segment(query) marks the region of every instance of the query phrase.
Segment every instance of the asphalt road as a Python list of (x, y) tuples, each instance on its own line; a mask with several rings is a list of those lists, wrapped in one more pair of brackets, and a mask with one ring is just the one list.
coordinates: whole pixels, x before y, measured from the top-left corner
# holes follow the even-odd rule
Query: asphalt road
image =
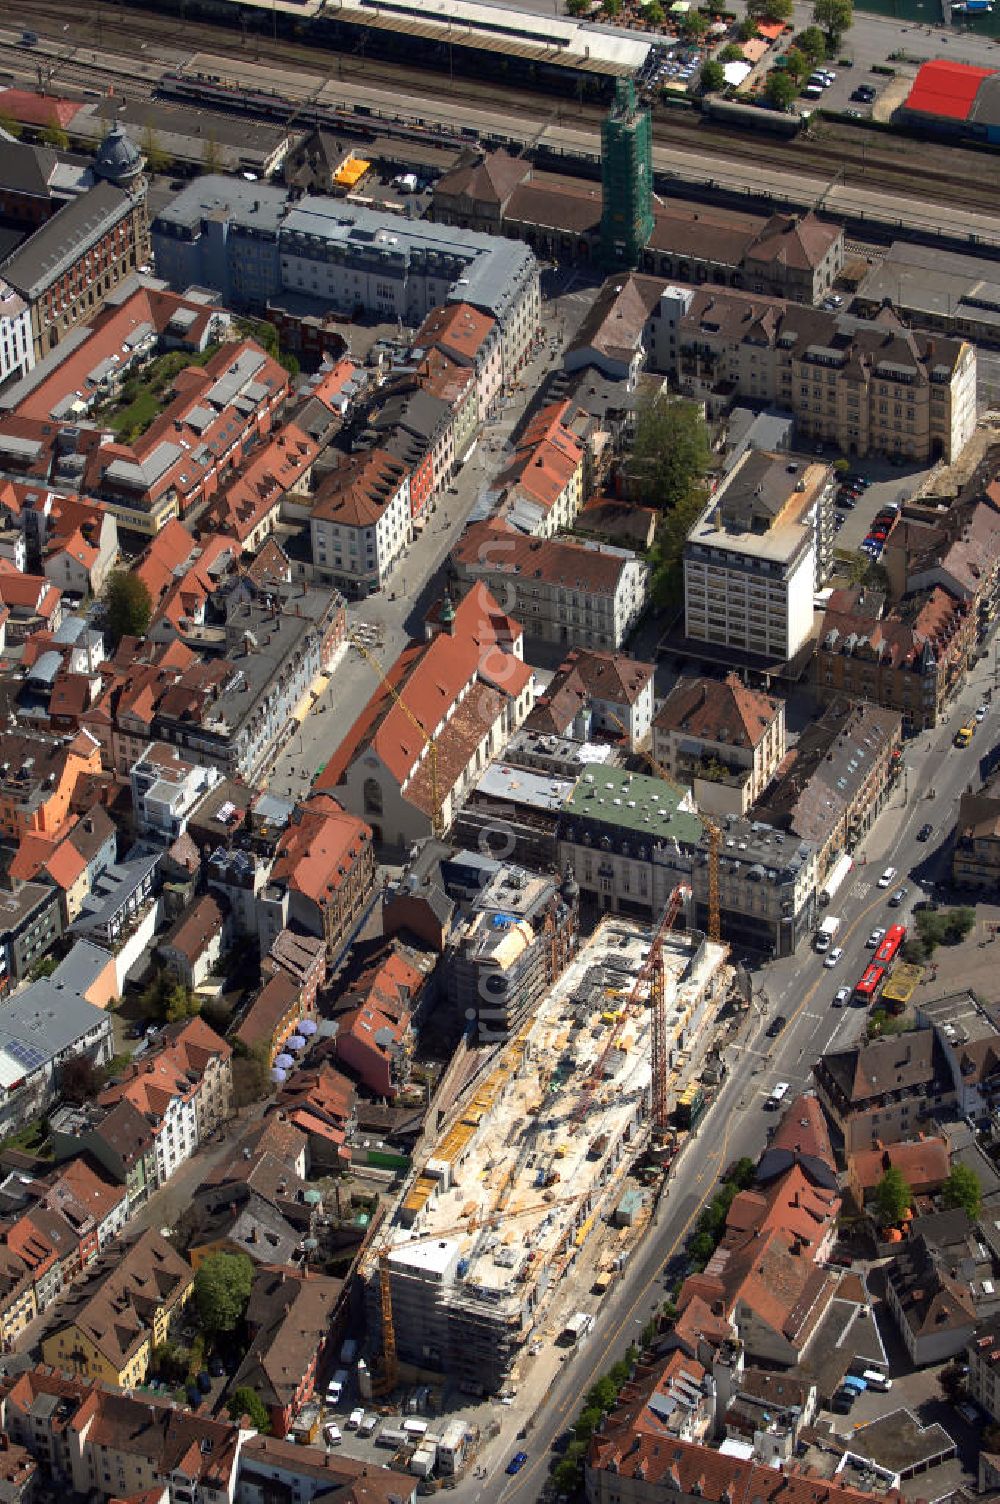
[[(586, 284), (572, 270), (544, 273), (542, 327), (547, 337), (496, 421), (486, 425), (472, 456), (454, 479), (452, 489), (437, 495), (436, 506), (423, 532), (414, 537), (383, 592), (348, 607), (349, 629), (371, 628), (371, 635), (365, 639), (375, 660), (388, 669), (410, 638), (422, 639), (425, 613), (441, 593), (445, 560), (462, 533), (473, 506), (508, 461), (510, 443), (538, 389), (550, 371), (561, 368), (563, 345), (574, 335), (590, 306), (599, 284)], [(377, 686), (377, 668), (352, 646), (336, 669), (317, 706), (283, 748), (269, 776), (268, 785), (277, 795), (303, 797), (318, 770), (328, 761)], [(557, 348), (550, 348), (549, 337), (557, 337)]]
[[(946, 898), (950, 832), (959, 795), (969, 782), (978, 782), (978, 760), (996, 738), (1000, 700), (965, 753), (951, 747), (955, 729), (980, 702), (994, 678), (993, 661), (974, 672), (944, 725), (906, 745), (906, 773), (870, 834), (856, 866), (828, 911), (841, 916), (843, 959), (832, 970), (809, 948), (755, 972), (754, 1010), (746, 1035), (728, 1051), (729, 1075), (675, 1169), (656, 1218), (622, 1278), (602, 1304), (589, 1340), (574, 1358), (563, 1363), (544, 1396), (531, 1396), (530, 1378), (523, 1386), (518, 1404), (505, 1413), (502, 1435), (484, 1450), (487, 1480), (468, 1479), (456, 1492), (474, 1502), (494, 1498), (505, 1504), (526, 1504), (537, 1497), (548, 1476), (552, 1441), (575, 1420), (587, 1389), (620, 1357), (664, 1299), (663, 1266), (681, 1249), (723, 1169), (734, 1157), (759, 1155), (774, 1119), (762, 1107), (776, 1080), (788, 1080), (791, 1093), (810, 1088), (812, 1063), (824, 1052), (852, 1044), (863, 1032), (866, 1013), (859, 1008), (832, 1009), (832, 998), (839, 985), (853, 985), (871, 959), (865, 941), (872, 928), (910, 919), (913, 904), (930, 892)], [(503, 1472), (509, 1457), (522, 1446), (530, 1458), (520, 1473), (509, 1479)], [(766, 1039), (766, 1024), (779, 1011), (789, 1020), (776, 1041)], [(887, 907), (892, 888), (901, 883), (909, 888), (907, 901), (898, 911)], [(881, 870), (890, 863), (898, 869), (898, 880), (886, 891), (876, 887)], [(926, 820), (935, 826), (930, 842), (918, 843), (915, 834)], [(515, 1434), (530, 1413), (534, 1421), (528, 1439), (518, 1442)]]

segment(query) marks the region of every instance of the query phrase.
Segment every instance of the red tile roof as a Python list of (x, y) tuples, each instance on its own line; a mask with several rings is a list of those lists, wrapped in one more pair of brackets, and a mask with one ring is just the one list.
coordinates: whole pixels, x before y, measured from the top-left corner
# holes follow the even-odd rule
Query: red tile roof
[(370, 827), (358, 818), (348, 813), (329, 795), (315, 792), (297, 810), (280, 838), (271, 874), (271, 883), (283, 883), (323, 907), (329, 904), (373, 837)]
[(954, 120), (967, 120), (982, 82), (997, 70), (986, 67), (979, 67), (943, 59), (938, 59), (924, 63), (919, 69), (904, 106), (908, 110)]
[(478, 585), (456, 606), (453, 632), (438, 632), (429, 643), (413, 644), (404, 649), (317, 780), (317, 788), (335, 789), (356, 757), (371, 746), (401, 786), (416, 775), (425, 758), (427, 738), (438, 737), (467, 689), (477, 678), (507, 696), (519, 696), (530, 681), (532, 670), (504, 647), (521, 630), (504, 615), (488, 588)]
[(24, 125), (46, 127), (55, 124), (64, 128), (71, 123), (82, 107), (82, 101), (68, 99), (15, 88), (7, 88), (0, 91), (0, 112)]
[(950, 1155), (946, 1141), (938, 1137), (928, 1137), (915, 1140), (898, 1142), (883, 1148), (857, 1152), (851, 1156), (851, 1171), (862, 1191), (873, 1190), (890, 1167), (899, 1170), (912, 1191), (917, 1194), (928, 1193), (940, 1187), (947, 1178), (950, 1170)]
[(613, 597), (618, 589), (623, 572), (633, 559), (631, 554), (561, 537), (541, 538), (521, 533), (500, 520), (475, 522), (465, 529), (452, 551), (451, 559), (472, 578), (509, 575), (525, 577), (592, 595)]
[(708, 741), (721, 741), (738, 746), (753, 748), (760, 743), (780, 713), (780, 702), (762, 693), (748, 688), (734, 672), (721, 681), (701, 677), (679, 680), (671, 690), (656, 717), (655, 724), (661, 731), (681, 731), (690, 736)]
[(220, 533), (244, 543), (267, 516), (278, 508), (284, 496), (300, 482), (317, 457), (318, 445), (293, 423), (289, 422), (260, 449), (255, 451), (249, 462), (211, 503), (205, 517), (205, 523)]
[(414, 350), (436, 347), (454, 360), (466, 364), (472, 363), (495, 326), (495, 321), (488, 315), (466, 303), (453, 303), (439, 306), (428, 314), (413, 340)]
[(318, 519), (358, 527), (372, 526), (380, 519), (406, 479), (406, 467), (384, 450), (374, 448), (343, 458), (336, 468), (324, 474), (317, 487), (311, 514)]

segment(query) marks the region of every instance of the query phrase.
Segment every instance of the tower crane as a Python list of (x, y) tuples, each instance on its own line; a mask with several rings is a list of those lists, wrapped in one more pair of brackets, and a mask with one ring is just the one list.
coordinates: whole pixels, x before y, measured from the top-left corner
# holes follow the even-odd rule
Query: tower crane
[(438, 780), (437, 751), (434, 738), (429, 735), (390, 680), (380, 661), (366, 644), (354, 633), (348, 632), (348, 639), (374, 670), (396, 706), (401, 709), (404, 715), (424, 742), (429, 760), (432, 804), (432, 826), (435, 836), (439, 837), (443, 834), (444, 826)]
[[(708, 834), (709, 850), (708, 914), (708, 938), (717, 944), (721, 938), (721, 912), (719, 882), (719, 855), (721, 843), (721, 830), (712, 818), (700, 811), (698, 815)], [(642, 750), (637, 753), (650, 767), (661, 780), (677, 790), (681, 787), (651, 752)], [(612, 717), (628, 738), (629, 734), (623, 722), (612, 712)]]

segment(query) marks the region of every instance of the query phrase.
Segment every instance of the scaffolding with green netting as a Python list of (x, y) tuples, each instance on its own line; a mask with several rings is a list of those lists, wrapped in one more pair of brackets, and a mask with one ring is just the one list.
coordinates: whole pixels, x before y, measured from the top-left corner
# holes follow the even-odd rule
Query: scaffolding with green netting
[(601, 227), (601, 255), (604, 266), (610, 269), (636, 267), (654, 226), (653, 204), (651, 123), (648, 109), (638, 106), (633, 82), (619, 79), (612, 111), (602, 125), (602, 167), (603, 205)]

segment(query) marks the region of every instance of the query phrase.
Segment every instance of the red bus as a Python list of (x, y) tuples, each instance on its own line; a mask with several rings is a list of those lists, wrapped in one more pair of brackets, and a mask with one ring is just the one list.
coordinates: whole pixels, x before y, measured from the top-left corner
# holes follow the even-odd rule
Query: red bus
[(874, 1001), (887, 975), (886, 968), (873, 962), (868, 967), (854, 989), (854, 996), (860, 1002), (868, 1004)]
[(907, 932), (906, 926), (897, 924), (890, 927), (874, 954), (874, 962), (886, 968), (891, 965), (906, 938)]

